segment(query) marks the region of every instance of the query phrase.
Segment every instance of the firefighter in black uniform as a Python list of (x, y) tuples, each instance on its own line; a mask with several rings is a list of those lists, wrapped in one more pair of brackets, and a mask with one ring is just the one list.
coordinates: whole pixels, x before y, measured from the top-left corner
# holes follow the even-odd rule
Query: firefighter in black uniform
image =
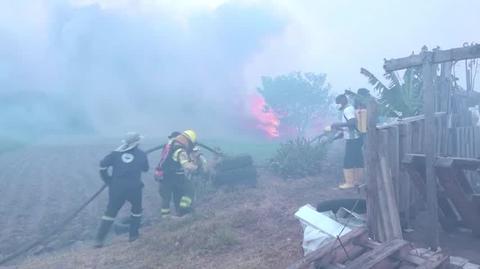
[[(131, 212), (129, 232), (129, 242), (135, 241), (139, 236), (139, 229), (142, 213), (142, 190), (144, 185), (141, 179), (141, 172), (148, 172), (149, 166), (147, 156), (145, 152), (137, 147), (142, 137), (137, 133), (132, 132), (127, 134), (120, 147), (106, 156), (100, 163), (100, 173), (102, 178), (109, 187), (109, 198), (107, 208), (102, 220), (96, 239), (95, 247), (102, 247), (106, 237), (119, 211), (127, 200), (131, 205)], [(107, 171), (111, 166), (111, 174)]]

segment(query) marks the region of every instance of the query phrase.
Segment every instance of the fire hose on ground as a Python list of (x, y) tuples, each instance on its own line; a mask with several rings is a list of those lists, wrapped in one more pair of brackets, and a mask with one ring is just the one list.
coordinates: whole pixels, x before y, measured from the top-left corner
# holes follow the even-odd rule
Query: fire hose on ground
[[(100, 189), (96, 192), (85, 202), (72, 214), (63, 221), (54, 229), (38, 239), (6, 257), (0, 260), (0, 266), (17, 258), (28, 252), (34, 248), (38, 246), (47, 242), (52, 237), (58, 234), (72, 221), (77, 217), (80, 212), (81, 212), (93, 201), (107, 188), (107, 184), (105, 184), (100, 187)], [(197, 143), (197, 145), (217, 155), (222, 156), (222, 153), (207, 146), (201, 143)], [(162, 149), (165, 145), (164, 144), (150, 149), (146, 151), (146, 154), (149, 154), (158, 150)]]

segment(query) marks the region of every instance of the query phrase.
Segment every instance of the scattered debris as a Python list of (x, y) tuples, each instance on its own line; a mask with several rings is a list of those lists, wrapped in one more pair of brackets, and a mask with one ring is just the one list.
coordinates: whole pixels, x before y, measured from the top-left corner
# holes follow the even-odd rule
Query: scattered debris
[(365, 228), (357, 228), (347, 233), (344, 233), (340, 236), (324, 245), (316, 250), (309, 253), (303, 258), (287, 268), (292, 269), (310, 268), (311, 264), (315, 264), (315, 268), (336, 268), (361, 269), (376, 268), (380, 269), (407, 268), (448, 268), (449, 264), (449, 260), (447, 256), (440, 252), (434, 252), (424, 249), (415, 249), (409, 242), (399, 239), (395, 239), (384, 243), (380, 243), (369, 239)]

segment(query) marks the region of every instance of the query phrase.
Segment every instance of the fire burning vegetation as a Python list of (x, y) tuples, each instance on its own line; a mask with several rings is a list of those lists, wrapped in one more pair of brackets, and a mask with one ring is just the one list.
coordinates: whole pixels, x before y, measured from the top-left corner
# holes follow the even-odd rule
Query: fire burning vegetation
[(250, 102), (249, 101), (250, 107), (250, 112), (257, 122), (256, 127), (262, 131), (268, 138), (276, 138), (280, 136), (279, 130), (280, 122), (277, 115), (267, 105), (264, 99), (261, 95), (255, 94), (249, 98)]

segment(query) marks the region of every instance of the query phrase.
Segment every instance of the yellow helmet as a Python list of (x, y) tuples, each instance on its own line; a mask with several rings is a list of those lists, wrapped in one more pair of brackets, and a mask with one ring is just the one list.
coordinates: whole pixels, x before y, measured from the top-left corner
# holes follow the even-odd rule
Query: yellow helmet
[(192, 143), (196, 143), (197, 136), (195, 132), (192, 130), (187, 130), (182, 133), (182, 134), (189, 139)]

